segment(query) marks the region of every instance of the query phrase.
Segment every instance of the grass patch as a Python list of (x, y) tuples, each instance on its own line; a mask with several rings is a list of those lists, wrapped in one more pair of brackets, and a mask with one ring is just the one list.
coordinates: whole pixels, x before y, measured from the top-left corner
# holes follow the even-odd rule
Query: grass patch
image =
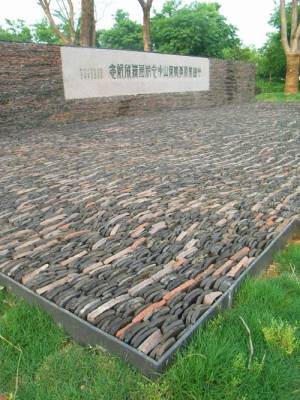
[(284, 90), (284, 80), (275, 82), (273, 81), (259, 80), (259, 78), (256, 82), (256, 86), (257, 90), (261, 93), (272, 93), (283, 92)]
[[(284, 80), (276, 82), (271, 81), (257, 80), (256, 83), (256, 90), (258, 94), (256, 96), (256, 100), (266, 102), (300, 102), (300, 93), (296, 94), (290, 94), (288, 95), (284, 94)], [(299, 89), (300, 92), (300, 86)]]
[(297, 276), (299, 276), (300, 275), (300, 243), (295, 245), (290, 245), (282, 252), (277, 255), (275, 259), (276, 262), (280, 267), (281, 272), (286, 272), (291, 273), (294, 269)]
[[(300, 248), (299, 244), (290, 246), (276, 258), (277, 274), (263, 279), (250, 279), (245, 282), (239, 292), (233, 309), (227, 311), (212, 321), (194, 337), (188, 349), (179, 353), (174, 364), (161, 378), (153, 383), (118, 359), (99, 349), (82, 348), (66, 338), (62, 332), (46, 315), (24, 303), (16, 300), (8, 293), (0, 292), (0, 334), (22, 349), (19, 388), (16, 398), (22, 400), (160, 400), (255, 400), (300, 400), (300, 394)], [(0, 339), (0, 395), (13, 393), (14, 389), (18, 353)], [(250, 351), (250, 339), (253, 346), (253, 356)]]
[(299, 348), (299, 341), (296, 336), (297, 326), (293, 326), (288, 323), (284, 321), (278, 320), (273, 319), (270, 326), (262, 329), (265, 339), (268, 344), (273, 347), (278, 348), (287, 354), (291, 354)]
[(11, 294), (7, 292), (6, 292), (4, 288), (0, 286), (0, 318), (4, 315), (7, 310), (11, 308), (15, 305), (16, 298)]
[[(174, 367), (167, 373), (176, 399), (181, 398), (175, 394), (183, 390), (184, 395), (189, 399), (283, 399), (300, 399), (296, 392), (300, 387), (300, 372), (299, 368), (300, 354), (298, 350), (289, 357), (276, 347), (270, 349), (269, 344), (265, 339), (264, 330), (269, 328), (275, 319), (290, 324), (298, 335), (299, 330), (296, 324), (300, 309), (300, 288), (287, 275), (269, 280), (248, 280), (239, 293), (235, 307), (220, 316), (209, 324), (208, 328), (195, 338), (188, 350), (180, 355)], [(252, 363), (248, 370), (249, 350), (247, 333), (240, 319), (240, 315), (245, 321), (251, 332), (254, 351)]]
[[(62, 331), (51, 321), (49, 317), (40, 311), (20, 301), (18, 301), (5, 312), (0, 319), (0, 335), (6, 339), (15, 346), (22, 349), (22, 358), (20, 368), (20, 383), (21, 387), (25, 386), (34, 379), (35, 371), (46, 357), (61, 346), (67, 340)], [(15, 349), (10, 346), (4, 341), (0, 339), (0, 393), (12, 393), (14, 389), (16, 370), (19, 354)]]
[(277, 92), (279, 93), (263, 93), (259, 94), (256, 96), (256, 100), (260, 101), (271, 102), (300, 102), (300, 93), (294, 94), (289, 94), (287, 95), (281, 92)]

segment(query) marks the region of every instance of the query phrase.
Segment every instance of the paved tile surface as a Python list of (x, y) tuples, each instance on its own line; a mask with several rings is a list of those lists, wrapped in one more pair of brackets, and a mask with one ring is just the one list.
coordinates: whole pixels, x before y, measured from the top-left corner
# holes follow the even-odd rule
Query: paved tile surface
[(157, 114), (144, 118), (129, 118), (57, 129), (44, 129), (1, 134), (0, 169), (0, 271), (43, 296), (157, 360), (222, 295), (300, 209), (300, 107), (296, 105), (271, 105), (253, 104), (236, 107), (227, 107), (206, 111), (187, 111)]

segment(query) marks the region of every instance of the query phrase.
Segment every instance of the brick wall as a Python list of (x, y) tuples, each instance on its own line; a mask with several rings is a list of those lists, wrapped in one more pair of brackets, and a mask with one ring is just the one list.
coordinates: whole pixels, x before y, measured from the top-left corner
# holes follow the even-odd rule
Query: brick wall
[(238, 103), (250, 101), (254, 97), (255, 85), (255, 66), (245, 63), (212, 59), (210, 61), (210, 91), (162, 94), (158, 94), (77, 100), (65, 100), (64, 96), (59, 46), (0, 42), (0, 127), (28, 127), (80, 121), (92, 121), (109, 117), (127, 115), (141, 115), (150, 111), (161, 110), (192, 108), (206, 108), (221, 105), (227, 103)]

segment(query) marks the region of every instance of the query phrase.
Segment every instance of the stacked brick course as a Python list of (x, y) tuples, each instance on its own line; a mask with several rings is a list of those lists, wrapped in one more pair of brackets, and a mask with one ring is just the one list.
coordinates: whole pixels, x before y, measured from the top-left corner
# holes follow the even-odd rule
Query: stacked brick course
[(211, 90), (207, 92), (195, 92), (145, 95), (76, 100), (65, 100), (64, 96), (60, 52), (60, 46), (20, 43), (12, 43), (0, 42), (0, 127), (18, 127), (49, 126), (64, 123), (83, 121), (88, 122), (111, 117), (129, 115), (142, 115), (150, 111), (166, 110), (207, 108), (222, 105), (226, 103), (238, 103), (250, 101), (254, 97), (255, 67), (247, 63), (210, 59), (210, 84)]

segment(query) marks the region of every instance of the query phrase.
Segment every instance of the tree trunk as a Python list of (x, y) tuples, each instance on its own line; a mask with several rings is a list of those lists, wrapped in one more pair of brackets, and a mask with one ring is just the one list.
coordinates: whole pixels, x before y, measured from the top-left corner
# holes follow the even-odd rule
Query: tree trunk
[(80, 33), (80, 45), (82, 46), (95, 47), (96, 32), (95, 27), (94, 4), (94, 0), (81, 0), (81, 10)]
[(61, 31), (59, 25), (55, 21), (53, 17), (52, 13), (50, 9), (50, 4), (51, 0), (38, 0), (38, 3), (42, 8), (46, 16), (53, 31), (56, 35), (62, 42), (65, 45), (72, 44), (76, 44), (76, 35), (74, 27), (74, 10), (72, 0), (67, 0), (68, 7), (63, 2), (61, 5), (58, 3), (60, 6), (60, 9), (64, 8), (65, 12), (63, 14), (63, 18), (66, 18), (69, 26), (69, 34), (64, 33), (66, 32)]
[(152, 50), (150, 34), (150, 10), (144, 10), (143, 13), (143, 29), (144, 47), (144, 51), (148, 52)]
[(285, 92), (287, 94), (294, 93), (298, 93), (299, 77), (299, 76), (300, 54), (287, 54), (286, 57), (287, 64), (286, 69)]

